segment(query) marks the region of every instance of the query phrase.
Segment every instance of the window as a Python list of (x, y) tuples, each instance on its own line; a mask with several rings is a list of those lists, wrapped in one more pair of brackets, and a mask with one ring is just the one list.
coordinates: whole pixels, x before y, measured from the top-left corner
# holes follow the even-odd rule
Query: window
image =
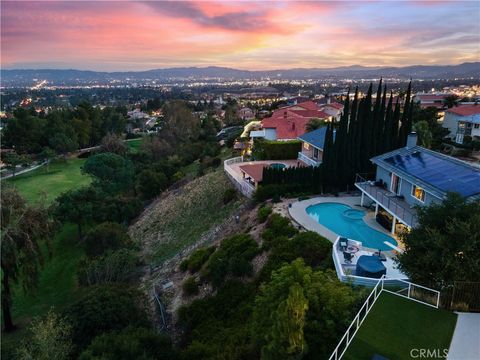
[(391, 186), (390, 191), (398, 195), (400, 192), (400, 188), (401, 178), (399, 178), (396, 174), (392, 173), (391, 180)]
[(316, 148), (314, 148), (313, 153), (313, 157), (316, 161), (318, 158), (319, 154), (319, 150)]
[(426, 201), (425, 200), (425, 191), (421, 188), (415, 185), (413, 185), (412, 190), (412, 196), (416, 198), (418, 200), (422, 202)]
[(476, 129), (480, 128), (480, 124), (475, 124), (474, 127)]
[(308, 143), (304, 142), (304, 148), (305, 150), (309, 150), (310, 147)]

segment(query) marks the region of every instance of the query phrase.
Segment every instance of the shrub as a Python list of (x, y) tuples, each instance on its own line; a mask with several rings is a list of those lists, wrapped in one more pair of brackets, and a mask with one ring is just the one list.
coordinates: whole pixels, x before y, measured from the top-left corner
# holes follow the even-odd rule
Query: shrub
[(251, 275), (253, 268), (250, 262), (258, 252), (258, 246), (254, 239), (249, 234), (243, 234), (224, 239), (218, 250), (212, 254), (201, 274), (209, 280), (217, 287), (222, 284), (227, 275), (240, 276)]
[(108, 250), (114, 250), (131, 245), (131, 241), (123, 226), (116, 223), (106, 222), (98, 225), (88, 233), (85, 239), (85, 249), (88, 256), (98, 256), (103, 254)]
[(185, 260), (181, 263), (180, 268), (183, 271), (189, 270), (192, 273), (198, 271), (209, 258), (211, 254), (215, 251), (215, 247), (213, 246), (211, 247), (198, 249), (191, 254), (189, 258)]
[(125, 249), (121, 249), (116, 251), (108, 253), (102, 256), (91, 258), (85, 257), (81, 259), (77, 273), (79, 284), (83, 286), (88, 286), (96, 284), (104, 283), (125, 282), (131, 279), (135, 271), (137, 259), (136, 254), (131, 250)]
[(298, 232), (296, 228), (292, 226), (290, 220), (284, 217), (279, 214), (272, 214), (267, 222), (267, 226), (263, 233), (262, 232), (263, 246), (264, 248), (268, 249), (274, 246), (278, 238), (283, 237), (289, 238), (293, 236)]
[(156, 196), (166, 189), (168, 185), (168, 179), (166, 175), (160, 172), (156, 172), (148, 169), (143, 171), (137, 176), (136, 183), (136, 188), (142, 195), (143, 199), (150, 199)]
[(278, 203), (281, 202), (281, 198), (279, 194), (275, 194), (272, 198), (272, 202), (274, 203)]
[(190, 296), (198, 294), (199, 290), (199, 285), (194, 277), (189, 277), (183, 282), (182, 286), (183, 294), (186, 296)]
[(235, 189), (233, 188), (229, 188), (225, 190), (223, 197), (223, 203), (226, 204), (227, 204), (237, 198), (237, 193)]
[(262, 140), (258, 139), (254, 141), (254, 144), (252, 156), (257, 160), (276, 160), (293, 159), (297, 159), (299, 150), (301, 152), (301, 142), (297, 140), (289, 141), (276, 141)]
[(257, 216), (260, 223), (264, 223), (272, 212), (272, 207), (265, 205), (266, 206), (262, 206), (258, 209)]
[(72, 338), (78, 350), (82, 350), (90, 343), (92, 339), (99, 335), (109, 331), (120, 330), (128, 326), (144, 326), (148, 324), (147, 317), (145, 311), (145, 299), (143, 294), (139, 290), (127, 287), (124, 285), (97, 285), (88, 288), (87, 292), (72, 304), (66, 308), (64, 314), (67, 321), (72, 325)]
[(164, 335), (160, 335), (154, 331), (146, 328), (128, 327), (122, 330), (108, 333), (97, 336), (87, 348), (82, 353), (79, 358), (81, 360), (100, 359), (105, 360), (128, 359), (134, 359), (151, 360), (155, 359), (162, 360), (170, 360), (177, 359), (177, 356), (168, 337)]

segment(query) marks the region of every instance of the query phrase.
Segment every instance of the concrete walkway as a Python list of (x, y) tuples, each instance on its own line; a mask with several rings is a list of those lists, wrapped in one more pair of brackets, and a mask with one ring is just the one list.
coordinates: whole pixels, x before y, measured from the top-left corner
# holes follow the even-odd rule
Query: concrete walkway
[[(43, 163), (35, 165), (31, 167), (27, 168), (23, 170), (18, 171), (15, 173), (15, 177), (28, 172), (35, 170), (39, 168), (45, 164), (45, 162), (43, 162)], [(10, 173), (10, 174), (3, 176), (0, 179), (1, 180), (7, 179), (13, 177), (13, 173)]]
[(480, 313), (458, 313), (458, 317), (447, 359), (452, 360), (476, 360), (480, 359)]

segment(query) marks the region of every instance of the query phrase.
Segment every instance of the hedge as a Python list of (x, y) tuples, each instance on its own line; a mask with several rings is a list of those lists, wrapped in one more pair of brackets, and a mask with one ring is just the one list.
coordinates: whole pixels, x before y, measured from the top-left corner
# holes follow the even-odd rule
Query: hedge
[(301, 150), (301, 142), (297, 140), (287, 141), (272, 141), (260, 139), (256, 139), (254, 142), (254, 146), (252, 155), (255, 160), (278, 160), (297, 159), (298, 154)]

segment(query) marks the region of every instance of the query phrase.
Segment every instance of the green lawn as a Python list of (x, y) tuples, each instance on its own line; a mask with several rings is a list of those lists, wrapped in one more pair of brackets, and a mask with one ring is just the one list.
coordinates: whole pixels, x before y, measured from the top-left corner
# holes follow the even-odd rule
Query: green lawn
[(30, 202), (36, 202), (44, 196), (46, 204), (50, 203), (61, 194), (71, 189), (80, 187), (89, 184), (91, 180), (89, 176), (81, 174), (81, 167), (84, 163), (86, 159), (72, 158), (65, 161), (59, 160), (51, 164), (48, 171), (46, 165), (30, 172), (5, 180), (9, 183), (14, 185), (22, 195)]
[(130, 151), (133, 152), (138, 152), (143, 141), (143, 138), (137, 138), (139, 139), (134, 139), (126, 141), (127, 144)]
[(51, 258), (47, 255), (44, 267), (40, 275), (38, 290), (35, 294), (25, 294), (20, 286), (14, 286), (13, 293), (13, 307), (12, 312), (14, 324), (19, 328), (15, 332), (8, 334), (2, 333), (2, 358), (11, 358), (12, 354), (18, 346), (20, 341), (29, 333), (26, 330), (32, 318), (44, 314), (53, 306), (55, 310), (60, 311), (67, 305), (75, 300), (75, 293), (77, 289), (76, 274), (77, 265), (84, 251), (78, 242), (77, 235), (77, 227), (71, 224), (63, 226), (53, 240)]
[(388, 293), (383, 292), (361, 326), (354, 340), (345, 353), (344, 359), (348, 360), (363, 359), (370, 359), (375, 353), (392, 360), (397, 359), (411, 359), (410, 353), (411, 349), (448, 349), (455, 327), (457, 315), (451, 312), (441, 309), (437, 309)]

